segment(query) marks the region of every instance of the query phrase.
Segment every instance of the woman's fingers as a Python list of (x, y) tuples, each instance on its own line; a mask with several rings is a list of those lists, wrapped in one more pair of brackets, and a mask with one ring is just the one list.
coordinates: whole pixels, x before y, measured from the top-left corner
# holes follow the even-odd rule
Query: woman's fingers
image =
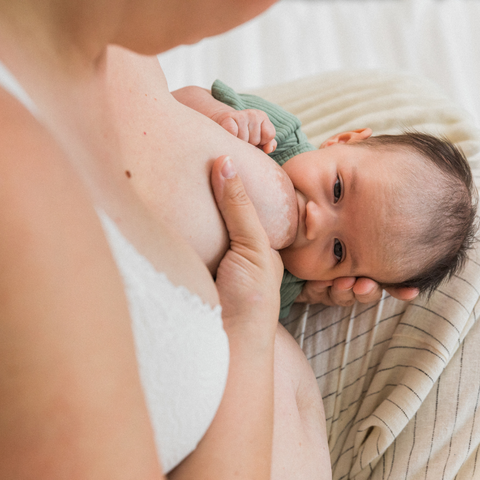
[(363, 303), (368, 303), (376, 301), (380, 299), (382, 294), (382, 290), (378, 284), (372, 280), (367, 278), (344, 277), (340, 277), (334, 280), (324, 281), (308, 281), (296, 301), (310, 303), (322, 303), (326, 305), (331, 305), (350, 306), (356, 301)]
[(413, 300), (419, 295), (419, 291), (417, 288), (409, 287), (405, 287), (401, 288), (386, 288), (386, 291), (395, 298), (401, 300), (405, 301), (409, 301)]
[(271, 249), (268, 238), (259, 220), (254, 207), (245, 191), (242, 181), (236, 173), (232, 160), (228, 157), (221, 157), (214, 162), (212, 169), (212, 185), (217, 203), (224, 220), (230, 236), (230, 247), (221, 262), (217, 271), (216, 283), (224, 313), (224, 320), (245, 323), (262, 317), (265, 324), (261, 327), (274, 331), (279, 311), (279, 292), (283, 268), (278, 252)]

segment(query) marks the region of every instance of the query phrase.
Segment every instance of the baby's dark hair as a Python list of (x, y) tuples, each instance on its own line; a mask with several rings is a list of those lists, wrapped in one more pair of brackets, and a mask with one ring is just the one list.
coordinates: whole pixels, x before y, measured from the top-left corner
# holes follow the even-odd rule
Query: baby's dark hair
[[(477, 216), (477, 193), (468, 161), (461, 150), (447, 139), (413, 131), (409, 131), (399, 135), (381, 135), (361, 141), (362, 146), (374, 148), (398, 149), (420, 155), (428, 166), (434, 166), (437, 170), (433, 176), (442, 179), (433, 186), (442, 191), (429, 197), (433, 204), (423, 208), (421, 231), (413, 241), (414, 248), (419, 246), (419, 253), (415, 263), (420, 266), (420, 271), (415, 273), (407, 280), (392, 284), (382, 284), (383, 287), (414, 287), (429, 297), (443, 281), (449, 279), (463, 268), (467, 259), (468, 251), (474, 244), (478, 227)], [(432, 190), (430, 185), (425, 188)]]

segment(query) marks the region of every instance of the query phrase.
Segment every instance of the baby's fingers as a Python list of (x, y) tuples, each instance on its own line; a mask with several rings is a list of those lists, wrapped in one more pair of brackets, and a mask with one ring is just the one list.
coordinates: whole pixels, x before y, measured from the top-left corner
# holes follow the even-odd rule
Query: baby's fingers
[(227, 116), (224, 116), (224, 118), (217, 120), (214, 119), (219, 125), (233, 135), (242, 140), (251, 143), (250, 138), (250, 125), (248, 117), (243, 111), (239, 112), (228, 112)]
[(253, 143), (250, 140), (250, 120), (247, 115), (246, 116), (243, 110), (242, 112), (236, 112), (238, 113), (231, 118), (236, 122), (237, 128), (237, 132), (236, 136), (240, 139), (249, 143)]
[(259, 119), (256, 111), (252, 111), (248, 116), (248, 143), (254, 146), (262, 146), (261, 138), (262, 140), (262, 130), (261, 132), (262, 124), (261, 119)]
[(298, 296), (295, 301), (297, 303), (303, 303), (316, 304), (321, 303), (328, 304), (329, 298), (329, 289), (333, 282), (331, 281), (307, 281), (304, 286), (301, 292)]
[[(268, 117), (262, 121), (261, 126), (261, 138), (259, 144), (263, 146), (263, 150), (267, 153), (270, 153), (274, 151), (277, 145), (276, 140), (275, 142), (276, 131), (275, 127)], [(267, 152), (266, 150), (267, 146), (270, 146), (271, 150)]]
[(269, 154), (276, 150), (277, 144), (277, 143), (275, 139), (274, 139), (267, 143), (268, 144), (263, 145), (262, 150), (267, 154)]
[(239, 129), (236, 121), (231, 117), (227, 117), (219, 122), (219, 125), (227, 131), (233, 135), (237, 137), (239, 133)]
[(238, 112), (235, 118), (239, 127), (242, 132), (242, 136), (236, 135), (240, 138), (255, 146), (262, 148), (266, 153), (270, 153), (276, 149), (276, 143), (274, 140), (276, 133), (275, 128), (266, 113), (262, 111), (254, 109), (249, 109)]
[(419, 289), (412, 287), (407, 287), (397, 288), (391, 287), (393, 288), (386, 288), (386, 291), (395, 298), (400, 300), (407, 301), (411, 301), (415, 299), (419, 294)]

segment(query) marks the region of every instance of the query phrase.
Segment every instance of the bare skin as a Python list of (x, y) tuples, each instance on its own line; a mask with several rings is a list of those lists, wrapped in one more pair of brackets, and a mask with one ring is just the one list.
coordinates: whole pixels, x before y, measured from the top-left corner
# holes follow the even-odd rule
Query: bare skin
[[(244, 215), (235, 215), (239, 182), (219, 204), (225, 218), (231, 220), (231, 237), (241, 254), (241, 266), (232, 248), (225, 264), (229, 272), (214, 283), (204, 261), (169, 223), (154, 214), (133, 186), (137, 170), (123, 159), (138, 152), (136, 142), (124, 153), (117, 138), (126, 132), (110, 121), (104, 72), (106, 43), (115, 40), (146, 54), (161, 50), (163, 42), (145, 33), (163, 30), (169, 34), (167, 46), (216, 33), (215, 29), (180, 38), (168, 29), (168, 14), (179, 2), (120, 1), (116, 0), (73, 2), (0, 1), (0, 58), (24, 86), (42, 113), (42, 124), (5, 90), (0, 91), (2, 124), (9, 126), (0, 133), (2, 176), (2, 224), (10, 226), (4, 231), (0, 252), (2, 299), (0, 311), (2, 333), (0, 399), (0, 438), (0, 469), (2, 477), (43, 479), (68, 478), (163, 478), (138, 375), (129, 316), (121, 281), (93, 206), (106, 211), (136, 248), (177, 285), (183, 285), (214, 306), (222, 299), (225, 326), (231, 346), (230, 372), (222, 404), (200, 447), (186, 461), (176, 478), (239, 478), (270, 478), (273, 411), (273, 351), (278, 303), (279, 264), (259, 223), (251, 225), (253, 207)], [(212, 162), (219, 151), (214, 142), (208, 142), (208, 149), (197, 151), (203, 137), (184, 148), (174, 135), (170, 144), (169, 135), (156, 144), (173, 159), (199, 156)], [(244, 2), (222, 2), (186, 2), (196, 9), (200, 3), (215, 12)], [(186, 31), (198, 23), (198, 17), (179, 12)], [(162, 123), (168, 134), (170, 124), (181, 120), (174, 109), (171, 117)], [(158, 98), (167, 117), (170, 97), (166, 93)], [(247, 312), (246, 300), (259, 291), (263, 293)], [(250, 1), (251, 10), (258, 13), (260, 1)], [(142, 117), (126, 117), (138, 128)], [(146, 28), (130, 29), (141, 24)]]
[[(145, 60), (124, 56), (125, 52), (111, 48), (112, 69), (110, 70), (112, 107), (115, 118), (130, 120), (118, 126), (123, 142), (122, 147), (130, 153), (125, 158), (136, 158), (134, 164), (130, 159), (121, 167), (130, 174), (127, 178), (152, 215), (181, 232), (209, 267), (211, 273), (216, 273), (217, 262), (226, 250), (229, 241), (223, 220), (219, 215), (208, 180), (213, 158), (217, 153), (230, 151), (239, 175), (245, 179), (245, 186), (269, 238), (274, 245), (289, 244), (293, 240), (290, 231), (296, 233), (296, 222), (286, 235), (279, 237), (277, 226), (267, 223), (271, 214), (283, 219), (282, 212), (287, 209), (287, 215), (297, 222), (297, 204), (290, 180), (278, 166), (260, 150), (233, 136), (206, 117), (178, 103), (166, 90), (166, 84), (146, 82), (152, 76), (139, 74), (128, 83), (132, 72), (139, 72)], [(312, 371), (303, 353), (290, 335), (279, 325), (275, 342), (275, 398), (272, 479), (279, 480), (294, 478), (309, 480), (330, 478), (328, 449), (321, 396)], [(199, 456), (191, 455), (169, 476), (174, 480), (191, 471), (198, 471)], [(160, 156), (156, 146), (160, 141), (165, 146), (166, 140), (176, 155), (169, 155), (168, 150)], [(154, 58), (151, 70), (160, 70)], [(159, 207), (165, 204), (172, 205), (169, 211)], [(138, 68), (132, 68), (129, 61), (138, 62)], [(269, 183), (264, 180), (273, 176), (277, 181)], [(113, 78), (125, 81), (120, 86)], [(202, 452), (202, 442), (196, 453)], [(297, 440), (292, 443), (292, 435)], [(162, 114), (169, 111), (168, 117)]]
[[(0, 0), (0, 58), (20, 81), (42, 113), (41, 123), (4, 89), (0, 90), (2, 125), (0, 140), (2, 175), (1, 184), (3, 232), (0, 251), (1, 273), (0, 327), (2, 332), (0, 399), (0, 477), (9, 478), (59, 479), (64, 478), (163, 478), (139, 378), (125, 291), (93, 206), (104, 209), (116, 221), (128, 239), (177, 285), (183, 285), (212, 305), (219, 304), (219, 293), (203, 261), (172, 227), (152, 217), (137, 196), (119, 163), (122, 154), (105, 100), (104, 65), (106, 43), (133, 35), (140, 51), (161, 50), (161, 40), (144, 37), (144, 30), (130, 31), (131, 24), (154, 21), (153, 30), (161, 29), (158, 18), (168, 23), (168, 7), (174, 10), (177, 2), (130, 2), (117, 0), (76, 2), (36, 1), (9, 2)], [(231, 365), (234, 369), (212, 429), (220, 434), (206, 433), (198, 457), (204, 467), (194, 478), (232, 478), (241, 464), (245, 478), (269, 479), (273, 413), (273, 346), (277, 312), (278, 266), (259, 223), (237, 242), (248, 241), (243, 253), (254, 253), (255, 275), (230, 267), (236, 274), (245, 274), (237, 304), (233, 297), (223, 319), (240, 333), (231, 335)], [(262, 419), (253, 423), (235, 422), (239, 438), (225, 443), (224, 434), (237, 419), (221, 413), (233, 409), (245, 419), (258, 412)], [(261, 286), (266, 297), (258, 312), (246, 317), (242, 307), (247, 297)], [(262, 389), (265, 395), (243, 399), (227, 392), (241, 391), (246, 398), (251, 388)], [(221, 466), (208, 454), (221, 449), (228, 461)], [(168, 38), (176, 44), (203, 36), (202, 30), (193, 38)], [(260, 332), (240, 327), (246, 324), (260, 326)], [(208, 2), (193, 2), (192, 7), (209, 7)], [(239, 439), (244, 439), (249, 448), (240, 448)], [(227, 290), (230, 277), (226, 276), (222, 287)], [(253, 10), (258, 11), (258, 2), (252, 2)], [(192, 478), (188, 470), (182, 478)], [(183, 17), (187, 29), (192, 25)]]
[[(168, 91), (165, 79), (157, 60), (153, 57), (151, 68), (157, 70), (158, 82), (148, 82), (148, 76), (139, 73), (132, 79), (131, 71), (138, 63), (137, 72), (142, 69), (145, 59), (131, 56), (126, 63), (124, 52), (111, 48), (108, 72), (111, 86), (112, 112), (118, 120), (122, 148), (126, 153), (122, 168), (128, 173), (130, 181), (135, 191), (148, 208), (152, 215), (160, 218), (180, 233), (197, 252), (214, 275), (229, 243), (227, 232), (213, 197), (209, 180), (211, 167), (214, 159), (223, 154), (231, 156), (269, 238), (272, 248), (281, 249), (293, 242), (296, 233), (298, 213), (293, 185), (283, 170), (257, 148), (233, 136), (211, 120), (176, 101)], [(161, 156), (157, 145), (164, 143), (168, 137), (168, 147), (161, 150)], [(123, 119), (129, 119), (127, 123), (119, 123)], [(162, 207), (169, 204), (168, 210)]]
[[(377, 282), (371, 279), (378, 277), (371, 272), (369, 278), (361, 277), (359, 273), (345, 268), (326, 273), (325, 268), (332, 263), (333, 251), (331, 245), (327, 252), (316, 242), (309, 246), (309, 252), (301, 252), (306, 246), (298, 248), (299, 239), (303, 235), (301, 207), (304, 202), (303, 197), (298, 199), (298, 227), (294, 241), (280, 252), (286, 268), (300, 278), (308, 280), (296, 302), (348, 305), (355, 300), (366, 303), (378, 300), (382, 294)], [(275, 128), (265, 112), (255, 109), (237, 110), (215, 99), (210, 91), (199, 87), (187, 86), (171, 93), (178, 101), (213, 120), (234, 136), (257, 147), (268, 154), (276, 149), (275, 134)], [(314, 192), (318, 191), (323, 183), (319, 177), (325, 176), (325, 171), (319, 175), (319, 171), (334, 159), (335, 155), (324, 155), (325, 148), (344, 143), (353, 143), (360, 142), (372, 134), (372, 130), (367, 128), (354, 131), (341, 133), (326, 140), (318, 151), (307, 155), (315, 158), (314, 167), (297, 159), (305, 154), (290, 159), (282, 168), (288, 175), (294, 186), (297, 198), (298, 194), (297, 188), (298, 178)], [(418, 294), (417, 289), (403, 288), (392, 288), (388, 291), (396, 298), (410, 300)], [(375, 229), (376, 223), (366, 228), (364, 224), (369, 215), (357, 215), (363, 229), (371, 232)], [(327, 236), (326, 224), (320, 223), (320, 230)], [(267, 201), (271, 192), (267, 191), (262, 201)], [(381, 240), (376, 247), (381, 249), (385, 243)], [(337, 188), (340, 192), (342, 188), (340, 182)], [(328, 186), (327, 191), (331, 192), (332, 186)], [(390, 284), (398, 280), (391, 279)], [(382, 188), (381, 183), (376, 189)], [(323, 250), (324, 255), (319, 254)]]

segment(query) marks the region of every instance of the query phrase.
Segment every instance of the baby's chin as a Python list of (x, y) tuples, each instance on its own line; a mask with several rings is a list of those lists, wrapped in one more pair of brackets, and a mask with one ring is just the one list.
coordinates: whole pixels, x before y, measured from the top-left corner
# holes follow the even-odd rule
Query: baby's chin
[(285, 268), (287, 270), (293, 275), (304, 280), (308, 279), (319, 280), (318, 278), (309, 278), (311, 274), (310, 270), (308, 273), (303, 270), (298, 260), (297, 253), (295, 248), (286, 248), (282, 250), (281, 249), (279, 253)]

